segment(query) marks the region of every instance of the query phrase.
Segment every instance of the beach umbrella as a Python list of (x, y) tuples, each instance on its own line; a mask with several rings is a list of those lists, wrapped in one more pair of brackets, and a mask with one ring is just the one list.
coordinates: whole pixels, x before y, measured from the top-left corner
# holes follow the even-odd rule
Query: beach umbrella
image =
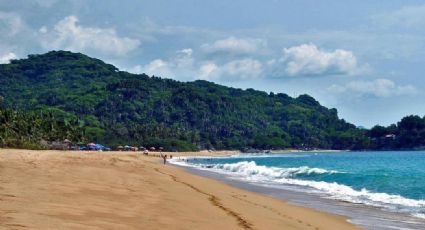
[(150, 150), (154, 151), (155, 149), (156, 151), (155, 147), (151, 147)]
[(123, 146), (118, 146), (117, 149), (123, 149)]
[(91, 143), (87, 144), (87, 150), (96, 150), (96, 144), (94, 143)]
[(62, 142), (66, 143), (70, 143), (72, 142), (68, 139), (66, 139)]

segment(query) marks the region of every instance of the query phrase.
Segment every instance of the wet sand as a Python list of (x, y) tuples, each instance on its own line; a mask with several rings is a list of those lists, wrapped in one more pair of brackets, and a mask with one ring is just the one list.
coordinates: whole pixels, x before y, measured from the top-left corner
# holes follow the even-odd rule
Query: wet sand
[[(147, 156), (130, 152), (75, 152), (14, 150), (2, 149), (0, 153), (0, 229), (209, 229), (357, 229), (343, 217), (289, 204), (278, 199), (232, 187), (221, 182), (189, 173), (182, 169), (171, 165), (163, 165), (160, 158)], [(176, 157), (182, 155), (228, 155), (233, 153), (226, 152), (172, 154)]]

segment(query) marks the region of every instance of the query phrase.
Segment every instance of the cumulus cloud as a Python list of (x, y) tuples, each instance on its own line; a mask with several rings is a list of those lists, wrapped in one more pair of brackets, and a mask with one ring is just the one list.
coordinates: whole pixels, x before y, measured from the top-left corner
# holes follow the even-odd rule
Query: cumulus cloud
[(288, 76), (309, 75), (320, 75), (353, 74), (358, 71), (357, 59), (351, 51), (341, 49), (337, 49), (333, 51), (327, 51), (320, 49), (315, 45), (310, 43), (283, 49), (283, 58), (279, 60), (279, 64), (284, 66), (284, 71)]
[(212, 79), (225, 78), (228, 80), (234, 79), (238, 79), (255, 78), (261, 76), (263, 70), (263, 66), (261, 62), (255, 59), (245, 58), (247, 59), (234, 60), (219, 66), (214, 63), (210, 62), (202, 65), (199, 70), (199, 74), (201, 79), (212, 80)]
[(188, 49), (184, 49), (177, 51), (177, 55), (173, 60), (173, 62), (176, 68), (182, 69), (187, 68), (187, 69), (192, 68), (194, 61), (193, 56), (192, 58), (193, 50), (190, 48), (186, 48)]
[(209, 78), (217, 73), (219, 68), (215, 63), (209, 62), (210, 63), (206, 63), (200, 66), (199, 73), (199, 75), (201, 79), (209, 79)]
[(6, 64), (10, 63), (10, 60), (17, 59), (17, 55), (15, 53), (11, 52), (5, 54), (1, 56), (0, 57), (0, 64)]
[(241, 39), (233, 37), (229, 37), (229, 38), (218, 40), (211, 44), (205, 44), (201, 45), (201, 49), (206, 52), (209, 53), (217, 53), (221, 52), (235, 54), (247, 54), (257, 52), (261, 47), (265, 46), (265, 42), (263, 40), (259, 39)]
[(225, 58), (214, 56), (206, 56), (201, 52), (195, 60), (193, 56), (194, 50), (190, 48), (184, 49), (177, 51), (174, 57), (163, 59), (157, 59), (146, 65), (138, 65), (128, 70), (134, 73), (146, 73), (149, 75), (160, 75), (164, 77), (168, 77), (177, 78), (181, 80), (197, 79), (197, 78), (209, 80), (235, 80), (259, 78), (281, 74), (278, 76), (286, 76), (338, 74), (344, 74), (351, 75), (359, 72), (356, 58), (352, 52), (340, 49), (328, 52), (323, 50), (312, 44), (306, 44), (292, 47), (283, 50), (283, 57), (276, 57), (268, 60), (264, 60), (254, 55), (245, 55), (248, 57), (242, 57), (238, 56), (234, 57), (229, 56)]
[(138, 72), (142, 73), (142, 72), (147, 74), (149, 75), (153, 75), (165, 77), (170, 78), (174, 77), (174, 74), (171, 69), (170, 63), (160, 59), (155, 59), (148, 64), (142, 67), (140, 66), (135, 67), (138, 68)]
[(166, 60), (162, 59), (156, 59), (145, 65), (137, 65), (127, 70), (127, 71), (140, 74), (141, 73), (169, 78), (176, 78), (180, 80), (193, 80), (197, 79), (212, 80), (220, 80), (224, 79), (229, 80), (253, 78), (262, 76), (263, 70), (263, 66), (261, 62), (255, 59), (248, 58), (242, 59), (238, 59), (218, 64), (211, 60), (207, 61), (203, 61), (195, 60), (193, 56), (193, 50), (189, 48), (177, 51), (175, 56)]
[(257, 60), (256, 60), (248, 58), (247, 59), (237, 60), (226, 63), (222, 68), (224, 74), (228, 74), (232, 76), (239, 76), (243, 78), (246, 77), (255, 77), (261, 74), (262, 70), (262, 63)]
[(167, 60), (156, 59), (145, 65), (137, 65), (132, 68), (128, 69), (129, 72), (136, 73), (140, 74), (141, 73), (169, 78), (174, 78), (177, 76), (183, 77), (180, 75), (188, 75), (188, 73), (193, 71), (194, 60), (192, 56), (193, 50), (190, 48), (177, 51), (175, 56)]
[(345, 85), (334, 84), (328, 88), (329, 91), (334, 93), (341, 94), (349, 94), (357, 96), (365, 96), (370, 95), (378, 97), (386, 97), (404, 95), (412, 95), (418, 93), (415, 87), (411, 85), (407, 85), (399, 86), (394, 82), (388, 79), (376, 79), (371, 81), (354, 81), (350, 82)]
[(176, 52), (179, 53), (184, 54), (190, 56), (191, 56), (193, 52), (194, 51), (190, 48), (185, 48), (187, 49), (183, 49)]
[(140, 42), (139, 40), (126, 37), (120, 37), (113, 28), (109, 28), (87, 27), (80, 25), (77, 17), (72, 15), (67, 17), (56, 23), (52, 31), (48, 31), (46, 27), (40, 28), (40, 33), (46, 34), (46, 39), (42, 41), (42, 46), (47, 49), (62, 49), (80, 52), (92, 51), (115, 56), (122, 56), (135, 49), (139, 46)]

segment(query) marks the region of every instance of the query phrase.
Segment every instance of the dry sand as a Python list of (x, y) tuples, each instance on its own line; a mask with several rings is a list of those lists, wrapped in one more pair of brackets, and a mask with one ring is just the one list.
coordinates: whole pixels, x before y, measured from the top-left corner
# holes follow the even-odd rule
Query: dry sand
[[(220, 182), (188, 173), (174, 166), (161, 164), (159, 158), (120, 152), (73, 152), (14, 150), (2, 149), (0, 153), (0, 229), (215, 229), (338, 229), (357, 229), (342, 217), (288, 204), (283, 201), (232, 187)], [(209, 155), (213, 153), (201, 153), (201, 155)]]

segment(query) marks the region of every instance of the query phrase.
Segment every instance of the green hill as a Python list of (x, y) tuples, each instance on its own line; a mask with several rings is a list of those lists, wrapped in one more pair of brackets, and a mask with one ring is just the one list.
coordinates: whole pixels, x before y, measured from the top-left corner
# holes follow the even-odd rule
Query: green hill
[(387, 127), (379, 126), (378, 125), (369, 130), (367, 134), (370, 139), (370, 144), (369, 148), (373, 149), (384, 150), (400, 149), (405, 150), (421, 150), (425, 149), (425, 117), (420, 117), (415, 115), (411, 115), (403, 118), (398, 122)]
[(345, 149), (362, 148), (369, 142), (363, 131), (339, 118), (336, 109), (329, 109), (320, 105), (314, 98), (304, 94), (294, 99), (283, 93), (273, 94), (251, 89), (245, 90), (231, 88), (204, 81), (197, 81), (185, 83), (172, 80), (133, 74), (121, 71), (111, 65), (79, 53), (60, 51), (53, 51), (40, 55), (31, 55), (26, 59), (14, 60), (9, 64), (0, 65), (0, 95), (3, 99), (1, 107), (19, 111), (47, 113), (63, 122), (73, 120), (75, 124), (82, 127), (82, 135), (70, 136), (66, 134), (38, 138), (51, 140), (70, 137), (79, 141), (94, 141), (112, 145), (133, 144), (151, 146), (163, 146), (169, 150), (218, 149), (237, 149), (248, 147), (263, 149), (278, 148), (322, 148)]

